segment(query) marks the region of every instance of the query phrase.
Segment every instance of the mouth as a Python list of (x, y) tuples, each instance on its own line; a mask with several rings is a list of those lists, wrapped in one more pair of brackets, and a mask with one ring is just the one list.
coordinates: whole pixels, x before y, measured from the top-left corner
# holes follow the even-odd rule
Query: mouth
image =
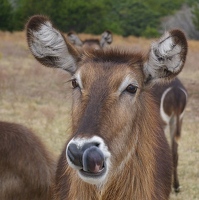
[(80, 169), (79, 172), (82, 176), (86, 177), (97, 178), (103, 176), (106, 172), (106, 168), (107, 170), (106, 165), (102, 165), (104, 166), (100, 169), (94, 172), (88, 171), (83, 170), (85, 169)]

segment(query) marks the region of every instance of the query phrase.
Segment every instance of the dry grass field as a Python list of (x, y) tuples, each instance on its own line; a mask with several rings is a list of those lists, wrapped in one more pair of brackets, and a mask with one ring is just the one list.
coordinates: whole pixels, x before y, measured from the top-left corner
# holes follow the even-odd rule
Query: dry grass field
[[(59, 155), (67, 138), (67, 135), (70, 131), (71, 85), (66, 81), (71, 77), (58, 70), (50, 69), (42, 67), (37, 61), (35, 61), (28, 50), (24, 32), (6, 33), (8, 32), (0, 32), (0, 120), (20, 123), (30, 128), (41, 137), (51, 151), (57, 156)], [(179, 177), (182, 188), (178, 195), (172, 194), (170, 199), (175, 200), (199, 200), (199, 41), (189, 41), (189, 48), (188, 55), (185, 67), (180, 75), (180, 77), (187, 89), (189, 94), (189, 99), (184, 118), (182, 132), (182, 136), (179, 145)], [(130, 37), (124, 38), (114, 35), (114, 45), (123, 46), (130, 49), (141, 49), (148, 50), (151, 41), (141, 38)], [(80, 34), (81, 39), (92, 37), (90, 35)], [(98, 38), (101, 36), (95, 36)]]

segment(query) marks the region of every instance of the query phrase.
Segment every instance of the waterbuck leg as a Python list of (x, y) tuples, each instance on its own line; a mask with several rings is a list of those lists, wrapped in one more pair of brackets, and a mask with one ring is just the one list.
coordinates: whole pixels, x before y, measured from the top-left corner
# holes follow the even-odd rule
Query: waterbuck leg
[(179, 120), (178, 116), (175, 116), (171, 118), (170, 122), (170, 126), (171, 142), (172, 157), (173, 163), (173, 186), (175, 193), (181, 192), (180, 191), (180, 187), (178, 177), (178, 173), (177, 169), (178, 165), (178, 145), (177, 140), (178, 140), (180, 136), (181, 124)]
[(172, 146), (172, 150), (173, 164), (173, 186), (174, 190), (176, 193), (180, 192), (180, 187), (178, 177), (177, 167), (178, 165), (178, 145), (176, 141), (175, 142), (175, 138), (173, 138)]

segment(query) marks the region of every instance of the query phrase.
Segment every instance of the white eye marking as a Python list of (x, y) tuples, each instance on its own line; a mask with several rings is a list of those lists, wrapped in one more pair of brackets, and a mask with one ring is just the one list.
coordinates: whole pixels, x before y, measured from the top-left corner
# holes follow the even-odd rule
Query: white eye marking
[(128, 74), (128, 77), (127, 75), (121, 83), (118, 89), (118, 93), (121, 94), (127, 87), (127, 86), (131, 84), (137, 87), (138, 87), (138, 85), (137, 81), (130, 76)]
[(83, 90), (83, 83), (82, 85), (81, 75), (79, 71), (74, 75), (74, 77), (76, 80), (81, 90), (82, 88)]

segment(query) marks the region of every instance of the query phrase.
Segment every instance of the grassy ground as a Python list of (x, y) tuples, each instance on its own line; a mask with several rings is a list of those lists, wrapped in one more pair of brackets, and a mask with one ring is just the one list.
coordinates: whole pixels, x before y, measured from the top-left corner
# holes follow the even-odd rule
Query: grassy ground
[[(71, 77), (58, 70), (48, 69), (41, 66), (38, 62), (33, 59), (28, 50), (24, 32), (14, 33), (13, 34), (0, 32), (0, 36), (1, 40), (0, 45), (0, 120), (4, 120), (23, 124), (30, 128), (39, 135), (51, 151), (57, 156), (60, 154), (67, 136), (70, 131), (70, 126), (71, 88), (66, 81)], [(176, 196), (173, 192), (170, 199), (175, 200), (199, 200), (199, 147), (198, 143), (199, 139), (199, 61), (199, 42), (195, 41), (189, 41), (189, 50), (186, 65), (179, 77), (187, 88), (189, 95), (189, 101), (185, 113), (181, 139), (179, 145), (179, 177), (182, 188), (181, 193)], [(125, 38), (118, 36), (114, 36), (114, 44), (119, 46), (124, 45), (130, 49), (148, 49), (151, 41), (140, 38), (131, 37)], [(83, 39), (88, 38), (91, 36), (83, 34), (79, 36)]]

